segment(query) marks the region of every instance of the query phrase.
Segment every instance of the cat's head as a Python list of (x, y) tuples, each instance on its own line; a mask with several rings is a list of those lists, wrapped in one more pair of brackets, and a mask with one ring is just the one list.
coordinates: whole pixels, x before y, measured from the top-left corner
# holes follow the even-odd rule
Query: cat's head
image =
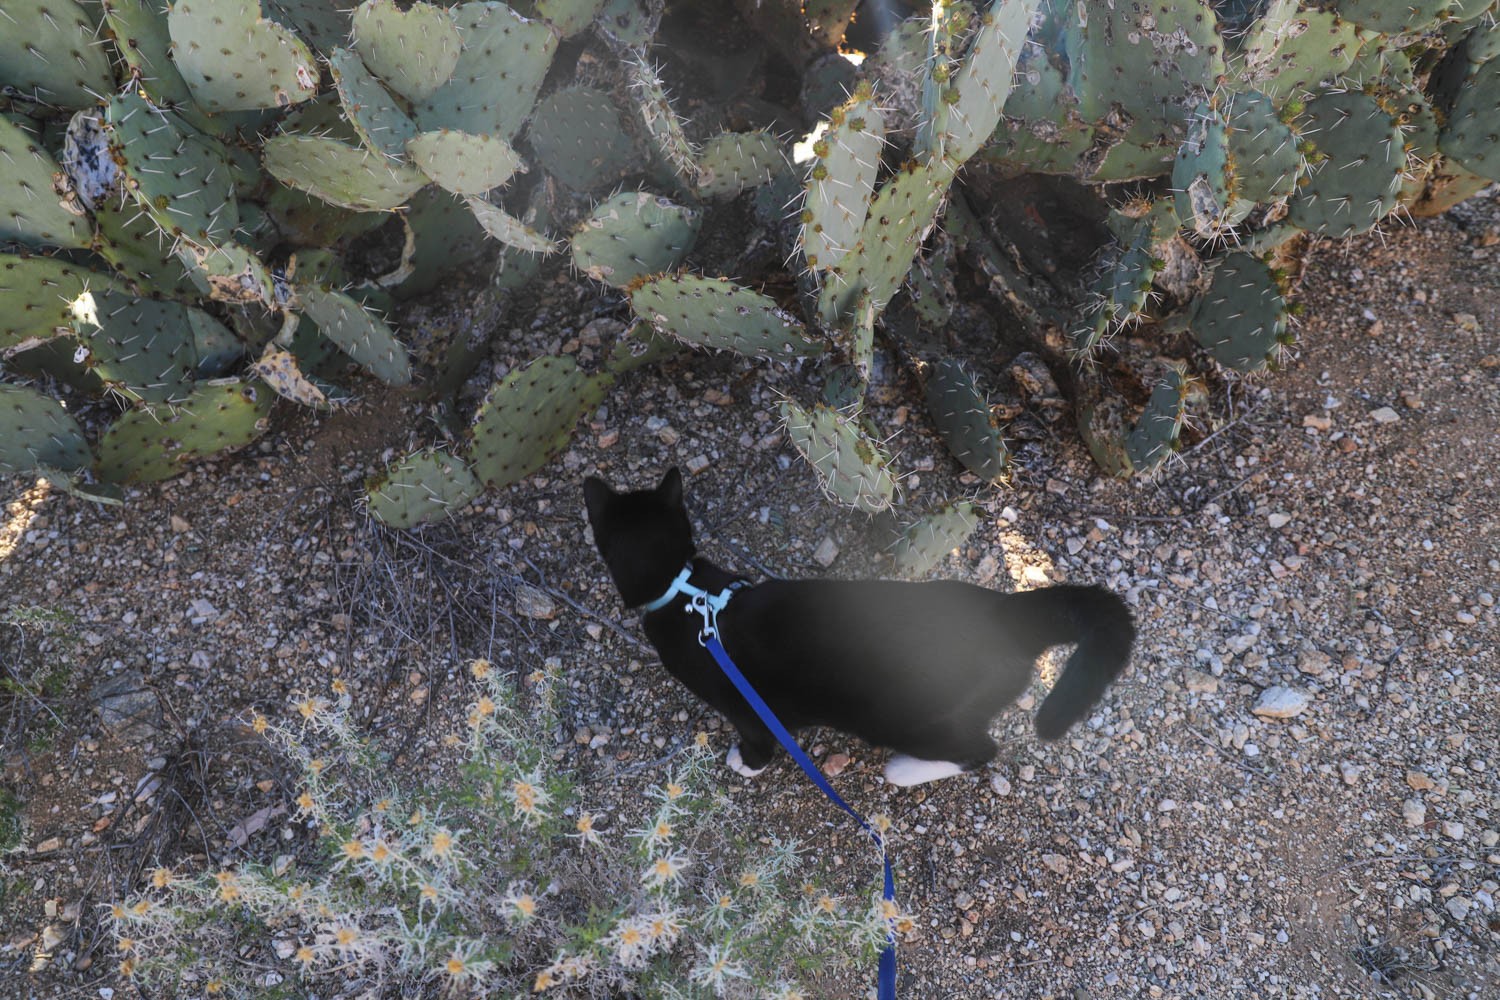
[(689, 519), (684, 505), (682, 476), (678, 468), (671, 468), (655, 488), (621, 493), (597, 477), (589, 477), (584, 484), (584, 495), (595, 542), (626, 605), (635, 607), (659, 597), (695, 552)]

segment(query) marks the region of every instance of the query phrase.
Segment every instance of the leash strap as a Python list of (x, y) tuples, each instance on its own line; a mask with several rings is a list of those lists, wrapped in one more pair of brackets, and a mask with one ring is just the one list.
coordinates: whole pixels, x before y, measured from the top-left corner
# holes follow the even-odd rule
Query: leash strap
[[(893, 873), (882, 836), (834, 790), (818, 767), (806, 754), (730, 658), (711, 623), (703, 636), (704, 645), (729, 679), (811, 781), (838, 807), (854, 819), (873, 841), (880, 853), (884, 869), (883, 899), (894, 904), (895, 897)], [(896, 960), (894, 927), (888, 925), (887, 944), (879, 959), (877, 989), (878, 1000), (896, 1000)]]

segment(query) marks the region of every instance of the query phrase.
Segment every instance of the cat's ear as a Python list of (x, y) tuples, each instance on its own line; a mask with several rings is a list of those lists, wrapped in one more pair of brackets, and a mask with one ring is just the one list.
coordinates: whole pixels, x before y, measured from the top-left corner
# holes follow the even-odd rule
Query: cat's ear
[(679, 468), (674, 466), (667, 471), (656, 490), (657, 496), (672, 508), (680, 508), (684, 506), (682, 477)]
[(602, 525), (605, 514), (612, 500), (617, 494), (608, 484), (598, 477), (590, 476), (584, 482), (584, 494), (589, 520), (596, 530)]

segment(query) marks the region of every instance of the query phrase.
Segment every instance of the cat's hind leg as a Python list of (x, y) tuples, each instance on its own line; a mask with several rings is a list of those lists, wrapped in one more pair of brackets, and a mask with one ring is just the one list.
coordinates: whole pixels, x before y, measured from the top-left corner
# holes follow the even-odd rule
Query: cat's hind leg
[(959, 774), (966, 769), (963, 764), (941, 760), (925, 760), (898, 753), (894, 753), (884, 769), (884, 777), (891, 784), (904, 787), (912, 786)]
[(925, 741), (919, 746), (907, 747), (923, 755), (919, 757), (899, 752), (893, 754), (884, 771), (885, 779), (893, 785), (907, 787), (948, 777), (985, 765), (997, 755), (998, 747), (985, 729), (975, 731), (938, 740)]
[(729, 749), (726, 759), (727, 766), (736, 773), (745, 778), (754, 778), (765, 770), (766, 764), (756, 768), (749, 768), (744, 762), (739, 744), (735, 744)]

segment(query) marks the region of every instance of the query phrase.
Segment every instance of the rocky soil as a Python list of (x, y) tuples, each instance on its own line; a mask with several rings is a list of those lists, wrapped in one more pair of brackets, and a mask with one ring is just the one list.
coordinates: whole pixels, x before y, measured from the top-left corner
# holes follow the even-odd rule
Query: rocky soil
[[(1500, 612), (1500, 202), (1491, 196), (1435, 219), (1317, 252), (1302, 292), (1308, 315), (1286, 373), (1233, 388), (1229, 418), (1154, 482), (1102, 480), (1068, 425), (1024, 446), (1016, 489), (982, 492), (958, 475), (919, 412), (885, 407), (913, 505), (977, 493), (989, 519), (935, 574), (1010, 588), (1099, 580), (1128, 596), (1141, 630), (1134, 665), (1090, 719), (1057, 745), (1040, 745), (1029, 729), (1034, 695), (996, 721), (1003, 758), (988, 770), (909, 790), (879, 780), (884, 754), (832, 732), (807, 740), (856, 807), (892, 817), (899, 892), (920, 920), (901, 948), (903, 997), (1492, 997), (1500, 995)], [(457, 668), (470, 655), (518, 666), (559, 655), (570, 678), (562, 742), (599, 796), (704, 728), (727, 750), (717, 719), (667, 679), (602, 573), (581, 512), (580, 479), (596, 470), (621, 486), (646, 485), (671, 463), (685, 467), (702, 549), (721, 562), (761, 575), (881, 574), (885, 525), (828, 505), (777, 429), (774, 396), (751, 365), (699, 355), (626, 380), (553, 467), (414, 537), (373, 527), (352, 502), (363, 479), (404, 446), (413, 415), (387, 400), (315, 424), (300, 420), (241, 458), (132, 495), (124, 508), (100, 508), (9, 481), (0, 526), (0, 609), (27, 616), (0, 635), (0, 667), (41, 693), (5, 701), (3, 787), (24, 802), (21, 849), (0, 859), (0, 996), (125, 995), (96, 912), (164, 858), (264, 856), (289, 818), (280, 765), (239, 724), (250, 708), (282, 712), (290, 696), (343, 677), (376, 727), (418, 774), (468, 696)], [(859, 834), (783, 761), (751, 783), (723, 771), (743, 831), (800, 837), (831, 879), (862, 885), (876, 865)], [(530, 317), (517, 336), (592, 351), (587, 320), (557, 312)], [(839, 988), (860, 996), (865, 976)]]

